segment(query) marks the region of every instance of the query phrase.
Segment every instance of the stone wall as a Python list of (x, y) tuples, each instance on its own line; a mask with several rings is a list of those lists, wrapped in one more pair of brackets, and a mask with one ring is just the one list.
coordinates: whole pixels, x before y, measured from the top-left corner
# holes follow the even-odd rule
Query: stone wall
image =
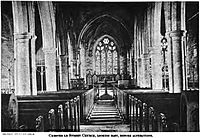
[(7, 3), (9, 2), (5, 3), (6, 7), (2, 7), (1, 12), (2, 10), (1, 17), (1, 89), (5, 89), (3, 90), (10, 89), (14, 89), (14, 50), (13, 33), (13, 26), (12, 11), (12, 7), (11, 3)]

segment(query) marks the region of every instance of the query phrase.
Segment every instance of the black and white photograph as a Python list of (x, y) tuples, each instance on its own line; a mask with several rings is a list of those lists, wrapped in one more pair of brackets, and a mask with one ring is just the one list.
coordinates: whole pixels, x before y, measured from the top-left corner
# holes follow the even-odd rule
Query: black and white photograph
[(119, 138), (132, 137), (154, 137), (154, 132), (200, 132), (199, 111), (199, 1), (22, 1), (5, 1), (0, 1), (1, 11), (1, 116), (1, 135), (21, 134), (23, 132), (27, 135), (35, 135), (39, 132), (45, 132), (47, 137), (100, 137), (115, 137)]

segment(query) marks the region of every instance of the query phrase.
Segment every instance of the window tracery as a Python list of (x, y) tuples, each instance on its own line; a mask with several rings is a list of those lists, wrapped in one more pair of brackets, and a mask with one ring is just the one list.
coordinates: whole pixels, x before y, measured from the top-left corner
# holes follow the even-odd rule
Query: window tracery
[(104, 37), (98, 44), (96, 48), (95, 59), (96, 64), (95, 65), (96, 74), (102, 75), (109, 74), (117, 74), (118, 62), (118, 55), (115, 43), (113, 41), (106, 37)]

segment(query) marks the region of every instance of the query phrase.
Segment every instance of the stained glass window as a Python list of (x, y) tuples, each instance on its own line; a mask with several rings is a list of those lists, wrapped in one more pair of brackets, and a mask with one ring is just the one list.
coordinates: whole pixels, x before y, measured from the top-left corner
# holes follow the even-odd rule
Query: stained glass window
[(115, 43), (108, 38), (106, 37), (104, 37), (98, 44), (97, 48), (96, 46), (95, 62), (96, 66), (95, 64), (96, 73), (99, 74), (109, 74), (107, 75), (117, 74), (118, 66), (118, 55)]
[[(121, 64), (125, 63), (124, 62), (124, 58), (121, 56), (120, 55), (120, 66), (123, 67)], [(120, 68), (120, 74), (123, 74), (123, 68)]]
[(100, 52), (98, 50), (96, 53), (96, 65), (95, 63), (96, 67), (96, 74), (100, 74)]
[(113, 62), (112, 55), (111, 51), (109, 50), (107, 53), (107, 74), (112, 74), (112, 67), (113, 69), (112, 62)]
[(113, 74), (117, 74), (118, 65), (118, 61), (117, 58), (118, 60), (117, 52), (115, 50), (113, 53)]
[(102, 51), (101, 54), (101, 74), (106, 74), (106, 64), (105, 66), (106, 62), (105, 59), (106, 61), (105, 57), (106, 59), (105, 53), (106, 55), (105, 51)]

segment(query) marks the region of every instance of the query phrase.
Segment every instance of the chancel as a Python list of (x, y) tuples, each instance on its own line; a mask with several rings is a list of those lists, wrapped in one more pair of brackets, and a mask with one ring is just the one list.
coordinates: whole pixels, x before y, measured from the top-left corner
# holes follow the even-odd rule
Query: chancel
[(142, 132), (194, 132), (199, 131), (199, 2), (175, 1), (166, 2), (162, 1), (158, 2), (83, 2), (51, 1), (1, 1), (1, 128), (2, 132), (10, 131), (57, 132)]

